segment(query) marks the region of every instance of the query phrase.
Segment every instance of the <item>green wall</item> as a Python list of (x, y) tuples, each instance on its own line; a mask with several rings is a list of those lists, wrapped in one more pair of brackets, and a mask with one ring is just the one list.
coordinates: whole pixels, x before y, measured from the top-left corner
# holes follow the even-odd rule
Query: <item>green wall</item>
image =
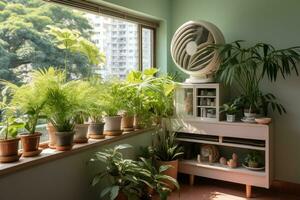
[[(300, 45), (300, 1), (298, 0), (203, 0), (172, 0), (171, 15), (171, 22), (172, 34), (183, 23), (189, 20), (204, 20), (212, 22), (220, 28), (224, 35), (227, 43), (239, 39), (246, 40), (253, 43), (260, 42), (260, 41), (273, 44), (276, 48), (281, 48)], [(300, 148), (299, 144), (300, 140), (300, 108), (299, 104), (300, 100), (300, 92), (299, 88), (300, 82), (300, 77), (293, 76), (286, 80), (279, 80), (273, 84), (266, 82), (263, 86), (263, 90), (267, 92), (273, 92), (285, 107), (288, 113), (282, 116), (274, 115), (275, 148), (275, 178), (277, 179), (300, 183), (300, 158), (299, 156)], [(168, 70), (173, 72), (177, 68), (172, 64)]]
[[(125, 8), (131, 11), (136, 11), (162, 21), (158, 31), (158, 50), (157, 55), (158, 59), (157, 66), (165, 72), (166, 70), (171, 73), (178, 71), (171, 59), (169, 51), (170, 42), (173, 34), (180, 25), (189, 20), (204, 20), (212, 22), (220, 28), (228, 42), (240, 39), (243, 39), (253, 43), (262, 41), (273, 44), (276, 48), (282, 48), (291, 46), (300, 45), (300, 0), (198, 0), (96, 0), (101, 2), (105, 1)], [(297, 155), (300, 150), (299, 144), (300, 140), (300, 105), (299, 107), (300, 92), (297, 86), (300, 85), (300, 78), (293, 76), (286, 80), (279, 79), (277, 82), (272, 84), (267, 82), (263, 85), (263, 90), (273, 92), (287, 109), (288, 114), (282, 116), (274, 115), (275, 151), (275, 178), (277, 179), (300, 183), (300, 157)]]

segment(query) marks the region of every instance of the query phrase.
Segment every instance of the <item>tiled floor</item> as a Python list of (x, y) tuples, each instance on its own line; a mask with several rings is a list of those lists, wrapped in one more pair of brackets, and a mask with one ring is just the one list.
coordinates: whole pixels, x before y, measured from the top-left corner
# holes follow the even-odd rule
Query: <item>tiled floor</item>
[[(174, 192), (168, 200), (246, 200), (245, 193), (245, 185), (236, 184), (225, 182), (214, 180), (201, 178), (197, 177), (196, 181), (194, 186), (187, 185), (187, 180), (183, 179), (180, 192)], [(263, 189), (259, 188), (253, 188), (253, 200), (300, 200), (300, 196), (289, 194), (277, 192), (270, 190)]]

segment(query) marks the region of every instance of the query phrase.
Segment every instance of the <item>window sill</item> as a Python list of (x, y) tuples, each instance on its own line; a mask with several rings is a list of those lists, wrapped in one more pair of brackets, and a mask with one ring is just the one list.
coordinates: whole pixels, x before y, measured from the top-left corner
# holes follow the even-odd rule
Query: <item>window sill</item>
[[(146, 129), (144, 130), (135, 131), (128, 133), (124, 134), (120, 136), (115, 137), (111, 137), (99, 140), (91, 139), (89, 139), (88, 143), (78, 144), (74, 145), (72, 150), (68, 151), (56, 151), (55, 149), (45, 148), (39, 156), (33, 157), (21, 157), (19, 161), (11, 163), (1, 163), (0, 166), (0, 176), (7, 175), (14, 172), (34, 166), (58, 159), (84, 151), (92, 148), (99, 147), (102, 145), (110, 144), (111, 143), (146, 132), (153, 130), (151, 129)], [(45, 142), (43, 145), (45, 146)]]

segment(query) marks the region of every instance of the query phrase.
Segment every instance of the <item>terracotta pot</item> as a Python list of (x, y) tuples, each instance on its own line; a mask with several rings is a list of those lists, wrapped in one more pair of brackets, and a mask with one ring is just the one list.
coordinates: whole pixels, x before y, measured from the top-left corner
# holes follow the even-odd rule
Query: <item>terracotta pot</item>
[(75, 129), (74, 142), (77, 143), (86, 143), (88, 140), (87, 136), (89, 124), (77, 124), (75, 125)]
[(121, 129), (121, 123), (122, 117), (120, 116), (106, 116), (104, 119), (105, 123), (104, 130), (107, 131), (120, 131)]
[(40, 137), (42, 134), (38, 132), (34, 133), (36, 134), (22, 134), (20, 135), (21, 141), (23, 152), (33, 152), (38, 150), (39, 148)]
[(118, 197), (117, 195), (116, 200), (128, 200), (127, 196), (122, 192), (119, 192)]
[(56, 137), (56, 149), (60, 151), (62, 151), (71, 150), (73, 145), (74, 132), (72, 131), (70, 132), (57, 132), (55, 133)]
[(15, 139), (1, 140), (0, 141), (0, 157), (5, 157), (14, 156), (18, 155), (18, 147), (20, 138), (13, 138)]
[(142, 118), (137, 115), (135, 115), (134, 118), (134, 126), (135, 130), (138, 130), (143, 129), (143, 124), (141, 119)]
[(49, 135), (49, 141), (48, 146), (53, 149), (55, 149), (56, 141), (56, 134), (55, 136), (56, 131), (55, 127), (50, 123), (48, 123), (46, 128)]
[[(171, 177), (177, 180), (178, 168), (178, 160), (170, 161), (159, 161), (157, 160), (156, 162), (158, 167), (162, 166), (163, 165), (168, 165), (173, 166), (167, 170), (163, 172), (163, 174)], [(177, 187), (176, 186), (168, 181), (166, 181), (166, 182), (171, 190), (173, 190)]]
[(133, 127), (134, 123), (134, 117), (132, 116), (124, 115), (123, 114), (122, 119), (121, 125), (122, 129), (133, 129), (134, 125)]
[(104, 123), (97, 123), (91, 122), (88, 127), (88, 134), (95, 135), (103, 135), (104, 125)]

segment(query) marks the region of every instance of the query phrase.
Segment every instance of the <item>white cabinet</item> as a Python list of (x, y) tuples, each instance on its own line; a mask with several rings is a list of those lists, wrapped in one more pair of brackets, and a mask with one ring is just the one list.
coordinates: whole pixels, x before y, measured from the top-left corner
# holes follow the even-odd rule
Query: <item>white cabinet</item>
[(224, 104), (225, 91), (220, 84), (216, 83), (210, 84), (180, 84), (177, 88), (175, 94), (175, 109), (176, 117), (179, 118), (190, 119), (194, 119), (202, 121), (210, 121), (214, 122), (216, 121), (220, 121), (222, 117), (220, 114), (220, 105)]

